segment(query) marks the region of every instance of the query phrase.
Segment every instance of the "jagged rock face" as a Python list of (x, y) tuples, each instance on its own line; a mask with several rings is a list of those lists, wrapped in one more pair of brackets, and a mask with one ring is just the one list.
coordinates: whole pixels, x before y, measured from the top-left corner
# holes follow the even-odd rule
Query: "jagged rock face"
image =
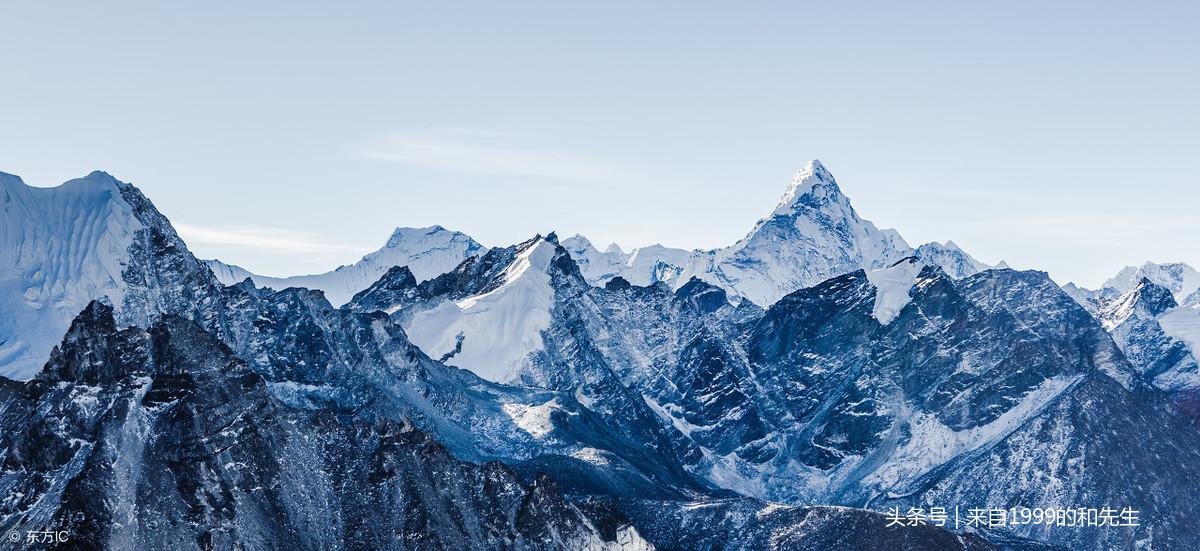
[(669, 457), (648, 451), (639, 433), (629, 433), (592, 404), (583, 404), (572, 389), (560, 391), (507, 386), (483, 380), (464, 370), (451, 368), (432, 360), (410, 342), (398, 325), (381, 311), (353, 312), (348, 308), (334, 309), (316, 292), (297, 288), (277, 292), (244, 283), (228, 289), (231, 296), (224, 320), (233, 348), (267, 379), (274, 394), (281, 400), (299, 408), (342, 411), (361, 416), (408, 417), (420, 428), (432, 432), (458, 456), (475, 461), (502, 459), (531, 474), (538, 470), (550, 471), (575, 491), (669, 497), (700, 488)]
[[(529, 387), (551, 390), (557, 397), (536, 407), (512, 406), (507, 410), (519, 424), (541, 441), (561, 439), (576, 445), (574, 449), (560, 447), (557, 453), (528, 458), (530, 464), (554, 471), (558, 479), (576, 489), (606, 493), (663, 494), (663, 487), (696, 492), (705, 489), (682, 469), (680, 457), (696, 452), (671, 435), (640, 397), (622, 384), (589, 336), (595, 315), (589, 302), (590, 288), (565, 250), (550, 235), (504, 249), (494, 249), (476, 259), (467, 260), (454, 271), (416, 286), (399, 278), (387, 279), (361, 293), (345, 309), (390, 312), (393, 319), (413, 327), (414, 343), (426, 342), (433, 353), (442, 355), (447, 363), (476, 371), (486, 377), (494, 376), (490, 362), (509, 361), (521, 368), (502, 378)], [(529, 318), (535, 318), (536, 346), (521, 347), (515, 353), (490, 355), (496, 348), (484, 344), (482, 356), (474, 352), (490, 331), (503, 335), (530, 335)], [(494, 319), (479, 325), (455, 325), (465, 316)]]
[[(770, 310), (750, 341), (751, 362), (759, 382), (774, 377), (765, 387), (808, 389), (782, 397), (782, 404), (799, 425), (799, 460), (821, 471), (830, 499), (847, 504), (885, 507), (893, 503), (969, 507), (1079, 507), (1076, 503), (1111, 503), (1151, 512), (1142, 528), (1111, 531), (1016, 530), (1016, 534), (1075, 548), (1126, 547), (1151, 537), (1161, 548), (1179, 548), (1194, 535), (1194, 528), (1174, 514), (1195, 491), (1167, 485), (1147, 486), (1143, 473), (1174, 473), (1163, 478), (1188, 486), (1197, 479), (1181, 470), (1200, 450), (1196, 432), (1166, 408), (1165, 400), (1141, 382), (1099, 325), (1043, 274), (1005, 270), (985, 272), (957, 283), (928, 267), (913, 286), (911, 301), (890, 324), (874, 329), (866, 322), (869, 293), (858, 275), (845, 276), (788, 297)], [(1168, 427), (1153, 437), (1163, 450), (1148, 453), (1128, 432), (1108, 433), (1098, 442), (1096, 434), (1104, 424)], [(845, 335), (863, 335), (858, 342)]]
[(483, 252), (484, 247), (465, 234), (436, 226), (425, 228), (397, 228), (382, 248), (367, 255), (354, 264), (342, 266), (327, 273), (278, 278), (254, 274), (243, 268), (216, 260), (205, 261), (222, 284), (233, 285), (250, 277), (257, 285), (281, 290), (290, 287), (300, 287), (322, 291), (334, 305), (344, 304), (356, 294), (378, 280), (394, 267), (407, 267), (418, 281), (424, 281), (450, 271), (464, 260)]
[(793, 551), (859, 550), (868, 551), (883, 549), (984, 551), (998, 548), (976, 534), (953, 534), (930, 525), (910, 527), (890, 525), (883, 515), (866, 511), (827, 507), (790, 507), (743, 499), (687, 504), (664, 502), (626, 502), (623, 507), (660, 550), (706, 550), (749, 551), (765, 549), (785, 549)]
[(1078, 381), (998, 442), (959, 458), (906, 486), (894, 488), (895, 498), (872, 503), (875, 507), (921, 504), (927, 507), (947, 503), (986, 503), (999, 506), (1070, 508), (1075, 507), (1129, 507), (1139, 511), (1139, 528), (1071, 529), (1026, 524), (1017, 534), (1072, 549), (1189, 549), (1194, 546), (1200, 526), (1195, 519), (1199, 505), (1194, 497), (1200, 480), (1192, 466), (1200, 459), (1200, 442), (1193, 427), (1173, 410), (1162, 396), (1146, 390), (1128, 391), (1106, 376), (1088, 376)]
[(93, 548), (247, 548), (448, 549), (648, 549), (635, 530), (610, 518), (602, 528), (569, 503), (544, 476), (527, 487), (511, 469), (497, 463), (476, 465), (460, 461), (425, 434), (404, 423), (289, 407), (273, 399), (265, 380), (237, 358), (231, 350), (188, 320), (168, 315), (147, 332), (136, 328), (117, 330), (109, 308), (95, 303), (79, 318), (45, 370), (31, 382), (5, 389), (2, 409), (4, 462), (0, 482), (7, 498), (0, 504), (0, 529), (13, 530), (61, 529), (70, 533), (70, 546)]
[(1185, 342), (1166, 334), (1158, 317), (1178, 307), (1171, 291), (1144, 278), (1140, 283), (1113, 300), (1100, 303), (1099, 316), (1104, 326), (1145, 381), (1161, 389), (1173, 392), (1200, 389), (1200, 367)]
[(760, 221), (748, 235), (732, 246), (695, 258), (679, 278), (682, 283), (694, 276), (724, 288), (734, 295), (743, 297), (761, 306), (768, 306), (788, 293), (854, 270), (885, 268), (914, 252), (894, 230), (879, 230), (870, 222), (860, 218), (829, 172), (818, 161), (812, 161), (794, 180), (771, 216)]
[(367, 288), (354, 295), (350, 302), (350, 308), (360, 311), (381, 311), (393, 305), (408, 303), (417, 300), (417, 280), (407, 266), (395, 266), (389, 270), (377, 281), (373, 283)]
[(100, 171), (54, 188), (31, 188), (14, 176), (0, 173), (0, 227), (4, 228), (0, 252), (0, 375), (26, 380), (40, 369), (76, 314), (92, 300), (103, 298), (113, 304), (119, 325), (146, 325), (164, 312), (200, 320), (218, 308), (219, 286), (207, 268), (192, 256), (166, 220), (137, 189)]
[[(675, 291), (661, 283), (643, 288), (616, 277), (601, 288), (587, 286), (561, 247), (544, 271), (555, 294), (550, 319), (541, 332), (544, 346), (529, 355), (519, 377), (524, 384), (571, 393), (635, 440), (652, 441), (696, 478), (722, 488), (774, 500), (856, 506), (1086, 507), (1095, 500), (1147, 510), (1145, 528), (1104, 532), (1014, 530), (1012, 534), (1076, 548), (1130, 544), (1154, 534), (1156, 545), (1172, 548), (1195, 533), (1192, 527), (1150, 504), (1136, 489), (1149, 487), (1135, 476), (1122, 477), (1117, 469), (1174, 472), (1160, 457), (1189, 462), (1198, 449), (1195, 432), (1168, 410), (1095, 319), (1042, 273), (991, 270), (956, 281), (936, 267), (890, 267), (885, 275), (857, 271), (787, 295), (765, 312), (748, 303), (730, 304), (721, 288), (693, 279)], [(1147, 455), (1137, 446), (1092, 446), (1090, 432), (1112, 414), (1174, 428), (1159, 435), (1170, 455)], [(475, 271), (478, 281), (462, 272), (443, 295), (462, 299), (499, 288), (491, 276), (506, 272), (499, 260), (491, 269)], [(1075, 471), (1078, 461), (1061, 450), (1084, 450), (1092, 468), (1121, 483), (1111, 484)], [(1191, 494), (1192, 478), (1179, 471), (1180, 487), (1157, 487), (1161, 500), (1178, 501)], [(391, 309), (398, 318), (438, 301), (424, 298)], [(652, 422), (658, 422), (669, 445), (653, 435)], [(1030, 435), (1031, 426), (1052, 426), (1054, 431)], [(1102, 396), (1106, 407), (1083, 407)], [(416, 295), (432, 297), (431, 283)]]
[(1185, 263), (1175, 263), (1159, 264), (1151, 262), (1145, 262), (1141, 267), (1128, 266), (1123, 269), (1115, 276), (1104, 283), (1101, 289), (1111, 291), (1111, 296), (1117, 296), (1139, 285), (1142, 280), (1147, 280), (1170, 291), (1174, 296), (1177, 302), (1184, 303), (1188, 297), (1200, 289), (1200, 272)]
[[(1181, 470), (1200, 449), (1196, 434), (1135, 371), (1097, 322), (1042, 273), (994, 270), (956, 281), (935, 268), (924, 268), (913, 282), (909, 300), (886, 325), (875, 316), (878, 290), (866, 273), (856, 272), (789, 295), (762, 315), (737, 316), (728, 305), (722, 313), (679, 315), (685, 308), (664, 288), (628, 286), (618, 282), (594, 293), (606, 316), (623, 332), (596, 331), (613, 360), (625, 383), (640, 390), (661, 417), (702, 449), (701, 459), (688, 467), (721, 486), (777, 500), (879, 507), (903, 505), (983, 507), (1040, 506), (1078, 507), (1101, 501), (1147, 511), (1142, 529), (1109, 531), (1015, 530), (1016, 535), (1076, 548), (1123, 547), (1152, 537), (1157, 547), (1180, 548), (1197, 532), (1182, 516), (1168, 513), (1195, 490), (1156, 484), (1149, 498), (1138, 490), (1151, 488), (1139, 473), (1173, 473), (1164, 479), (1192, 485), (1195, 477)], [(1165, 428), (1153, 436), (1163, 449), (1147, 453), (1130, 434), (1142, 422)], [(1131, 430), (1097, 444), (1093, 432), (1114, 415)], [(705, 322), (732, 333), (704, 333)], [(1094, 478), (1079, 469), (1107, 474)]]
[[(894, 230), (879, 230), (871, 222), (860, 218), (827, 169), (815, 159), (798, 173), (771, 215), (759, 221), (743, 239), (730, 246), (708, 251), (690, 251), (658, 245), (639, 248), (627, 254), (614, 246), (601, 252), (583, 237), (576, 236), (563, 241), (563, 245), (579, 265), (582, 275), (593, 285), (602, 285), (615, 276), (642, 287), (661, 281), (676, 289), (695, 277), (723, 288), (735, 300), (747, 300), (764, 308), (788, 293), (857, 269), (881, 269), (915, 252)], [(953, 265), (962, 270), (985, 268), (960, 250), (939, 245), (938, 251), (926, 250), (931, 263)]]

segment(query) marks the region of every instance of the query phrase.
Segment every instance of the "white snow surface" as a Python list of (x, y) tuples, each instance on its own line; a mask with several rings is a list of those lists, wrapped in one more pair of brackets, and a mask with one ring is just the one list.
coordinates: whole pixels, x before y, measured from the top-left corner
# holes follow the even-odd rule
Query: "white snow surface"
[(689, 263), (696, 252), (657, 244), (638, 248), (626, 253), (613, 243), (602, 252), (583, 236), (577, 235), (559, 242), (578, 264), (583, 275), (590, 283), (598, 285), (619, 276), (635, 285), (646, 286), (661, 281), (674, 285), (678, 276)]
[(921, 245), (917, 249), (916, 256), (924, 263), (938, 266), (949, 276), (954, 279), (961, 279), (991, 269), (999, 267), (980, 262), (967, 253), (951, 240), (944, 243), (932, 242)]
[(394, 266), (407, 266), (419, 283), (451, 271), (467, 258), (482, 252), (484, 247), (465, 234), (436, 226), (421, 228), (397, 228), (382, 248), (366, 255), (356, 263), (342, 266), (326, 273), (277, 278), (255, 274), (239, 266), (224, 263), (218, 260), (205, 261), (222, 284), (231, 285), (250, 277), (256, 285), (278, 289), (297, 287), (321, 290), (332, 304), (341, 305), (347, 302), (357, 293), (370, 286)]
[(881, 324), (886, 325), (895, 319), (903, 308), (911, 301), (910, 292), (923, 266), (916, 258), (907, 258), (886, 269), (866, 271), (866, 277), (876, 289), (876, 294), (873, 315)]
[(404, 328), (411, 341), (432, 357), (438, 359), (455, 350), (461, 334), (461, 350), (447, 360), (447, 364), (468, 369), (483, 378), (497, 382), (510, 382), (515, 378), (530, 354), (542, 348), (541, 332), (550, 326), (554, 295), (548, 270), (557, 246), (544, 239), (538, 239), (519, 252), (504, 274), (501, 284), (493, 290), (456, 301), (446, 301), (431, 309), (417, 313), (407, 322)]
[(1181, 304), (1187, 301), (1188, 297), (1200, 289), (1200, 272), (1189, 265), (1184, 263), (1172, 263), (1160, 264), (1152, 262), (1146, 262), (1141, 267), (1128, 266), (1123, 269), (1115, 276), (1104, 283), (1102, 288), (1109, 288), (1115, 290), (1117, 294), (1123, 293), (1134, 287), (1144, 278), (1171, 291), (1177, 302)]
[(1193, 357), (1200, 358), (1200, 307), (1177, 307), (1161, 314), (1157, 320), (1163, 330), (1168, 336), (1178, 339), (1186, 344), (1191, 351)]
[(727, 247), (706, 251), (690, 251), (658, 245), (637, 249), (627, 254), (614, 247), (601, 252), (580, 236), (566, 240), (562, 244), (580, 264), (584, 276), (595, 285), (619, 275), (638, 286), (664, 280), (676, 289), (695, 277), (724, 288), (735, 300), (746, 299), (761, 306), (768, 306), (788, 293), (858, 269), (882, 269), (913, 253), (913, 249), (893, 230), (879, 230), (870, 222), (859, 218), (831, 175), (819, 161), (814, 160), (796, 174), (769, 218), (761, 219), (744, 238)]
[(560, 408), (555, 398), (545, 403), (533, 406), (516, 403), (503, 404), (502, 409), (513, 421), (518, 427), (535, 438), (544, 438), (554, 431), (554, 425), (551, 415), (553, 411)]
[(964, 430), (954, 430), (944, 425), (933, 415), (922, 413), (911, 414), (909, 421), (910, 437), (892, 453), (884, 468), (870, 474), (864, 481), (869, 484), (879, 485), (882, 489), (893, 489), (907, 481), (918, 481), (922, 475), (952, 459), (982, 448), (1004, 438), (1074, 385), (1083, 379), (1083, 374), (1071, 377), (1057, 377), (1045, 380), (1038, 386), (1024, 395), (1019, 403), (988, 424)]
[(819, 161), (814, 160), (798, 173), (770, 217), (759, 221), (748, 235), (733, 245), (694, 258), (690, 266), (677, 279), (684, 283), (694, 276), (724, 288), (733, 296), (745, 298), (761, 306), (769, 305), (791, 292), (857, 269), (882, 269), (913, 253), (913, 249), (893, 230), (879, 230), (870, 222), (860, 218), (831, 175)]
[(103, 172), (94, 172), (84, 178), (72, 180), (51, 189), (27, 186), (19, 177), (0, 172), (0, 374), (14, 379), (28, 379), (42, 368), (52, 348), (59, 343), (74, 318), (91, 300), (106, 297), (113, 305), (120, 305), (127, 288), (122, 276), (134, 234), (144, 226), (134, 215), (131, 207), (122, 197), (116, 180)]

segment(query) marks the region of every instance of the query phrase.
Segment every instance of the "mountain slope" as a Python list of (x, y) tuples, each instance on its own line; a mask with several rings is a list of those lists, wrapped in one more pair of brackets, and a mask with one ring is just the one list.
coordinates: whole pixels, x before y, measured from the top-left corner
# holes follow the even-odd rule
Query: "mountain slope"
[[(1187, 342), (1168, 333), (1160, 318), (1178, 309), (1171, 291), (1144, 278), (1136, 285), (1115, 299), (1101, 302), (1100, 319), (1115, 341), (1146, 382), (1166, 391), (1200, 390), (1200, 367)], [(1174, 328), (1173, 320), (1183, 319), (1177, 314), (1169, 316), (1166, 326)], [(1180, 309), (1183, 314), (1188, 314), (1190, 309)]]
[(146, 325), (164, 311), (198, 319), (215, 306), (217, 283), (207, 268), (193, 258), (168, 222), (138, 190), (100, 171), (53, 188), (32, 188), (12, 175), (0, 174), (0, 267), (0, 374), (24, 380), (37, 372), (75, 315), (92, 300), (104, 298), (115, 307), (118, 323)]
[[(870, 222), (860, 218), (829, 172), (819, 161), (813, 160), (799, 172), (770, 216), (759, 221), (746, 236), (731, 246), (708, 251), (689, 251), (657, 245), (639, 248), (627, 254), (614, 246), (601, 252), (580, 236), (564, 240), (563, 245), (577, 262), (584, 277), (594, 285), (600, 285), (617, 276), (632, 284), (646, 286), (662, 280), (677, 289), (694, 277), (721, 287), (735, 300), (746, 299), (760, 306), (768, 306), (787, 293), (860, 268), (873, 269), (884, 268), (914, 252), (894, 230), (879, 230)], [(935, 255), (928, 251), (934, 262), (952, 261), (966, 266), (983, 267), (960, 251), (947, 248)]]
[[(1015, 527), (1012, 534), (1074, 548), (1123, 547), (1152, 539), (1161, 548), (1183, 548), (1197, 530), (1180, 514), (1199, 481), (1184, 468), (1200, 451), (1200, 435), (1140, 378), (1101, 326), (1044, 274), (996, 269), (957, 281), (931, 266), (913, 276), (900, 265), (876, 274), (854, 272), (790, 294), (762, 314), (735, 310), (719, 296), (709, 302), (713, 287), (693, 283), (687, 293), (616, 283), (592, 292), (608, 325), (592, 329), (593, 338), (627, 386), (642, 394), (658, 416), (702, 450), (688, 467), (693, 474), (744, 494), (795, 503), (829, 503), (877, 508), (958, 504), (964, 507), (1061, 506), (1082, 502), (1122, 503), (1146, 512), (1144, 527), (1103, 533)], [(1129, 429), (1152, 424), (1157, 448), (1149, 450), (1128, 440)], [(1127, 428), (1103, 442), (1095, 442), (1096, 426), (1109, 421)], [(1088, 456), (1088, 473), (1071, 471), (1074, 459), (1063, 449), (1078, 450)], [(1146, 485), (1142, 473), (1156, 473), (1180, 485)]]
[(1140, 267), (1128, 266), (1124, 268), (1116, 275), (1108, 280), (1102, 285), (1102, 289), (1111, 289), (1117, 294), (1123, 293), (1136, 286), (1144, 279), (1148, 280), (1171, 291), (1177, 302), (1183, 304), (1189, 296), (1200, 290), (1200, 272), (1185, 263), (1175, 263), (1159, 264), (1152, 262), (1146, 262)]
[(697, 252), (657, 245), (635, 248), (629, 253), (624, 252), (614, 244), (602, 251), (598, 250), (583, 236), (576, 235), (561, 241), (562, 246), (568, 251), (579, 266), (580, 271), (587, 280), (593, 284), (601, 285), (615, 277), (620, 277), (636, 285), (648, 285), (661, 281), (674, 284), (684, 267), (690, 264), (692, 258)]
[[(495, 250), (449, 274), (415, 287), (403, 272), (360, 296), (359, 308), (382, 309), (405, 321), (448, 301), (488, 295), (508, 285), (519, 253), (540, 242), (548, 258), (539, 265), (538, 288), (552, 291), (552, 307), (539, 313), (541, 346), (530, 350), (508, 379), (573, 395), (638, 442), (652, 437), (696, 479), (749, 496), (792, 503), (829, 503), (856, 507), (937, 506), (952, 493), (963, 507), (1060, 506), (1097, 502), (1126, 504), (1147, 512), (1145, 528), (1106, 533), (1053, 531), (1014, 526), (1009, 534), (1071, 547), (1122, 546), (1149, 539), (1171, 549), (1195, 535), (1192, 527), (1139, 493), (1141, 487), (1175, 508), (1200, 482), (1180, 468), (1200, 453), (1200, 435), (1149, 386), (1096, 320), (1043, 273), (993, 269), (958, 280), (911, 257), (879, 270), (850, 272), (785, 296), (765, 311), (746, 301), (732, 305), (724, 289), (694, 277), (674, 291), (666, 282), (638, 287), (617, 276), (601, 288), (588, 286), (566, 249), (538, 239), (510, 249)], [(1105, 419), (1131, 427), (1153, 422), (1159, 452), (1111, 441), (1096, 446), (1090, 433)], [(1082, 474), (1052, 478), (1072, 467), (1062, 449), (1085, 450), (1100, 478)], [(1136, 473), (1166, 473), (1178, 486), (1147, 486)], [(1054, 436), (1029, 432), (1031, 427), (1052, 427)], [(368, 297), (385, 299), (367, 307)]]
[[(680, 504), (668, 502), (638, 502), (626, 504), (626, 509), (643, 532), (663, 550), (713, 549), (747, 551), (778, 549), (798, 551), (858, 550), (869, 551), (888, 549), (988, 550), (997, 548), (976, 534), (955, 534), (927, 524), (910, 527), (891, 524), (879, 513), (832, 507), (793, 507), (742, 499)], [(1040, 549), (1034, 545), (1025, 549)]]
[(481, 252), (483, 247), (465, 234), (434, 225), (426, 228), (397, 228), (382, 248), (365, 256), (356, 263), (339, 267), (327, 273), (278, 278), (254, 274), (243, 268), (214, 260), (205, 261), (223, 284), (231, 285), (250, 277), (257, 285), (277, 289), (298, 287), (321, 290), (334, 305), (341, 305), (384, 275), (391, 267), (406, 266), (420, 282), (450, 271), (465, 259)]
[(884, 268), (914, 252), (894, 230), (879, 230), (870, 222), (860, 218), (825, 167), (814, 160), (796, 176), (776, 208), (768, 218), (759, 221), (747, 236), (733, 245), (694, 258), (678, 279), (684, 282), (694, 276), (724, 288), (733, 295), (743, 297), (761, 306), (769, 305), (788, 293), (820, 282), (831, 277), (861, 268), (872, 269)]
[(93, 302), (79, 317), (43, 372), (27, 384), (7, 387), (0, 410), (5, 468), (0, 483), (7, 491), (0, 505), (0, 525), (6, 532), (51, 529), (69, 532), (71, 545), (93, 548), (211, 548), (488, 549), (651, 549), (631, 526), (609, 518), (603, 528), (568, 501), (542, 476), (526, 486), (512, 470), (498, 463), (475, 465), (458, 460), (432, 439), (407, 423), (340, 416), (335, 411), (292, 408), (273, 400), (266, 382), (216, 339), (191, 322), (168, 315), (147, 331), (136, 328), (118, 330), (110, 308)]
[(955, 279), (961, 279), (989, 269), (1008, 267), (1002, 262), (1000, 266), (992, 266), (977, 260), (964, 251), (952, 241), (941, 243), (933, 242), (924, 244), (918, 247), (915, 253), (916, 257), (926, 264), (939, 266), (946, 274)]

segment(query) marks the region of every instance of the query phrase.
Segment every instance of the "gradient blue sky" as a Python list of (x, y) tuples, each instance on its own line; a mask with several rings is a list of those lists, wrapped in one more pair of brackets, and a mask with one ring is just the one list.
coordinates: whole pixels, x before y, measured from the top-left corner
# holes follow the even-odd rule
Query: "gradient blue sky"
[(1199, 266), (1200, 3), (883, 3), (364, 3), (302, 7), (293, 2), (197, 3), (18, 2), (0, 6), (0, 63), (7, 80), (0, 90), (0, 169), (46, 187), (100, 168), (139, 186), (179, 228), (199, 256), (222, 258), (271, 275), (323, 271), (382, 245), (392, 227), (442, 224), (494, 246), (518, 241), (538, 232), (582, 233), (597, 243), (711, 248), (734, 242), (772, 208), (797, 168), (813, 157), (826, 163), (863, 217), (899, 230), (910, 243), (952, 239), (982, 260), (1048, 270), (1057, 280), (1096, 285), (1127, 263), (1180, 260)]

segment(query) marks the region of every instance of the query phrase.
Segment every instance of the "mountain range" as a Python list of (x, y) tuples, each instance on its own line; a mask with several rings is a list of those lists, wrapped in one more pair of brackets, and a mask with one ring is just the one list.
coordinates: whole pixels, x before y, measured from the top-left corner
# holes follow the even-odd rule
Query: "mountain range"
[[(861, 219), (826, 168), (814, 160), (794, 177), (779, 204), (734, 245), (705, 252), (650, 246), (628, 252), (550, 233), (510, 246), (485, 248), (466, 235), (441, 228), (397, 229), (381, 250), (326, 274), (269, 279), (217, 260), (196, 260), (163, 215), (134, 187), (99, 171), (55, 188), (31, 188), (14, 176), (0, 175), (4, 235), (0, 269), (0, 450), (0, 530), (67, 530), (74, 545), (93, 548), (604, 549), (1115, 549), (1190, 549), (1200, 537), (1198, 402), (1196, 272), (1183, 265), (1151, 265), (1123, 271), (1099, 291), (1059, 286), (1044, 273), (983, 264), (949, 241), (911, 247), (895, 232)], [(1068, 527), (1029, 522), (966, 526), (897, 521), (894, 512), (940, 509), (1137, 510), (1136, 526)]]

